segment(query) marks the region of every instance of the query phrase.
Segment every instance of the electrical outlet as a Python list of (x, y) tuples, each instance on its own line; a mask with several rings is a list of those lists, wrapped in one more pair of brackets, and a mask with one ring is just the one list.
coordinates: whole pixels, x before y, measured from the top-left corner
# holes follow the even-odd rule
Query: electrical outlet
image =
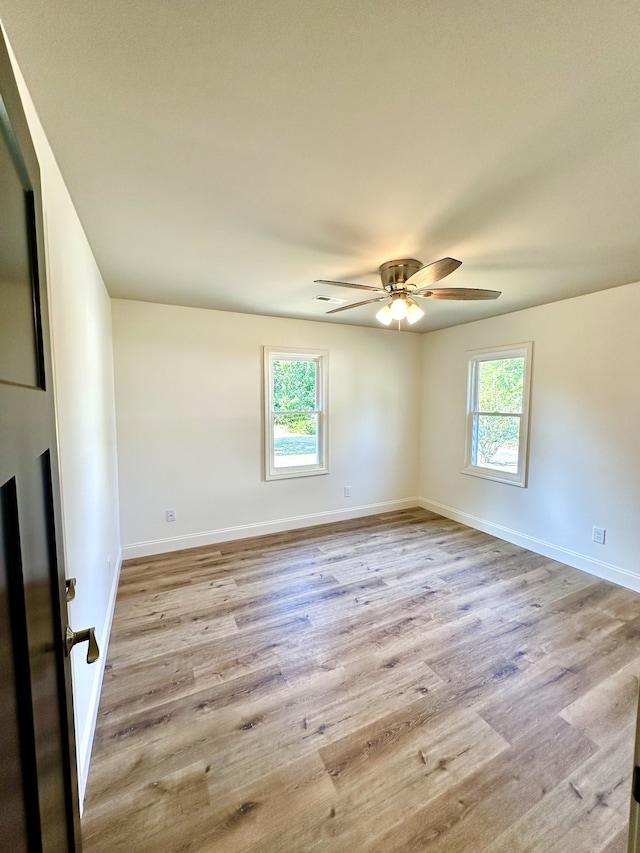
[(351, 497), (351, 486), (345, 486), (344, 489), (344, 497)]
[(594, 543), (601, 544), (605, 544), (606, 529), (594, 526), (593, 528), (592, 539)]
[(176, 520), (176, 511), (173, 509), (167, 509), (166, 512), (166, 521), (168, 522), (172, 522)]

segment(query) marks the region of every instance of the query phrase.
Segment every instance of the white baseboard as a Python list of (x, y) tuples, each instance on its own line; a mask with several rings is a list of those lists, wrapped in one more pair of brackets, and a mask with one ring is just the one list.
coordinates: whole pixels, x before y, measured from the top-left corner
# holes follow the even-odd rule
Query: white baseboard
[(388, 512), (412, 508), (420, 505), (419, 498), (411, 498), (364, 505), (343, 509), (290, 517), (267, 522), (261, 522), (168, 538), (152, 540), (124, 545), (122, 551), (123, 559), (141, 557), (214, 544), (221, 542), (274, 533)]
[(82, 740), (77, 746), (78, 789), (80, 813), (82, 815), (96, 725), (110, 637), (116, 601), (119, 580), (123, 557), (122, 549), (120, 549), (116, 561), (102, 635), (98, 640), (100, 655), (98, 662), (99, 669), (95, 673), (89, 704), (87, 717), (88, 723), (84, 730)]
[(636, 592), (640, 592), (640, 576), (621, 568), (592, 558), (582, 554), (486, 520), (435, 501), (419, 498), (417, 504), (423, 508), (487, 533), (537, 553), (619, 585)]

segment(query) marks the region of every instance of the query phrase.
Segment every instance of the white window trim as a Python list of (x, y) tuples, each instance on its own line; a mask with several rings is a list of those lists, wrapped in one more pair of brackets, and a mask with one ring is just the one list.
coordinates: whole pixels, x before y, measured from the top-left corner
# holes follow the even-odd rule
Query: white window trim
[[(328, 360), (329, 354), (327, 350), (305, 349), (298, 349), (264, 346), (263, 351), (264, 377), (263, 381), (264, 415), (263, 427), (264, 437), (264, 467), (265, 481), (278, 480), (320, 475), (329, 473), (328, 446)], [(274, 467), (273, 387), (271, 366), (274, 360), (312, 360), (316, 362), (317, 396), (318, 440), (318, 463), (313, 465)]]
[[(465, 465), (461, 473), (526, 488), (528, 470), (528, 447), (531, 371), (533, 346), (532, 341), (524, 343), (468, 352), (468, 380), (465, 455)], [(479, 362), (500, 359), (524, 357), (525, 361), (523, 381), (523, 410), (518, 416), (521, 422), (517, 472), (503, 472), (489, 467), (472, 464), (474, 417), (480, 414), (503, 415), (513, 417), (515, 413), (481, 412), (477, 409), (477, 373)]]

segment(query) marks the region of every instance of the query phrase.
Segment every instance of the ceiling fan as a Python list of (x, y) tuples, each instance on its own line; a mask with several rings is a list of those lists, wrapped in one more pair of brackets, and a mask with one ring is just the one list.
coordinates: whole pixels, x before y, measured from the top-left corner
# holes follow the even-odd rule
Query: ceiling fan
[(394, 320), (400, 321), (406, 318), (409, 323), (414, 325), (425, 313), (413, 297), (452, 300), (479, 300), (496, 299), (502, 292), (492, 290), (472, 288), (455, 288), (433, 287), (433, 285), (453, 272), (461, 265), (461, 261), (447, 257), (426, 265), (413, 258), (393, 260), (383, 263), (379, 268), (383, 287), (377, 287), (340, 281), (316, 280), (315, 283), (327, 284), (364, 290), (376, 295), (369, 299), (330, 310), (326, 314), (331, 314), (379, 301), (390, 300), (376, 315), (377, 320), (387, 326)]

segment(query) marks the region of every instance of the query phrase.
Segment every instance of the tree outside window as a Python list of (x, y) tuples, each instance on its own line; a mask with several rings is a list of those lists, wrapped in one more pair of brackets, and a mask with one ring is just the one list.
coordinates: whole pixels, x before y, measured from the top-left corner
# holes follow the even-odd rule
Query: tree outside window
[(265, 347), (265, 437), (266, 479), (275, 479), (327, 472), (326, 457), (326, 368), (327, 352), (321, 351), (293, 352)]
[(526, 482), (526, 469), (528, 422), (528, 406), (531, 348), (531, 343), (494, 350), (473, 352), (469, 356), (469, 386), (468, 390), (466, 466), (463, 472), (524, 486)]

